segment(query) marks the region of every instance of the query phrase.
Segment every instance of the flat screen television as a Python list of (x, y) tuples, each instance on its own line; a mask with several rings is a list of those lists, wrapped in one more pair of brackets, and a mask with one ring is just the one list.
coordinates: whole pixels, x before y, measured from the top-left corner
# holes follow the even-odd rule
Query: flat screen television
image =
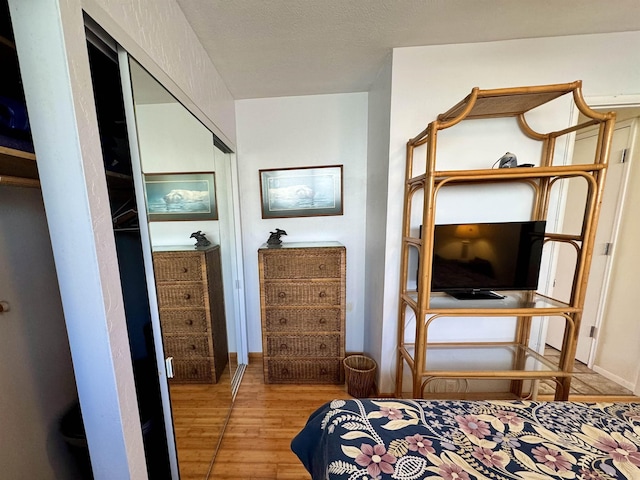
[(435, 225), (434, 239), (431, 292), (445, 292), (459, 299), (504, 298), (493, 291), (533, 290), (537, 289), (546, 221), (526, 221), (518, 222), (459, 224)]

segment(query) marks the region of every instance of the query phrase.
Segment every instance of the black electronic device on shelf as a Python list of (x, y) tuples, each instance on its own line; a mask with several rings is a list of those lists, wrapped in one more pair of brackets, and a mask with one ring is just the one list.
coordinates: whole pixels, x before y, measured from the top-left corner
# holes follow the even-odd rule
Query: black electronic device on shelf
[(435, 225), (434, 234), (431, 292), (445, 292), (459, 299), (495, 299), (504, 297), (493, 291), (537, 290), (546, 224), (545, 220), (516, 222), (457, 224)]

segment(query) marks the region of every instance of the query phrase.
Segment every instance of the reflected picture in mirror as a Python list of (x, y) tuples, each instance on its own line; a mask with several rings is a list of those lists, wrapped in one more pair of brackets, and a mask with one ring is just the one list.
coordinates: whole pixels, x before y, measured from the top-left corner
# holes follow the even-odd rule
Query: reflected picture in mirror
[(176, 220), (180, 221), (193, 220), (218, 220), (215, 186), (215, 173), (182, 173), (180, 174), (145, 174), (145, 196), (149, 221), (165, 221)]

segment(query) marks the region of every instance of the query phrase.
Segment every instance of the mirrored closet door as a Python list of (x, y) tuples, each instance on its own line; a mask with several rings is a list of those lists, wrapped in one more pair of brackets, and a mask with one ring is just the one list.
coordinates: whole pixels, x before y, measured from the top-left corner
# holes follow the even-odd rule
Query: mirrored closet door
[[(159, 414), (150, 422), (145, 405), (141, 405), (141, 419), (149, 477), (183, 479), (207, 479), (229, 415), (247, 356), (244, 344), (244, 309), (237, 215), (233, 184), (233, 155), (226, 146), (137, 62), (112, 43), (88, 29), (88, 49), (114, 227), (138, 398)], [(195, 248), (201, 234), (212, 245)]]
[[(180, 478), (206, 478), (220, 441), (233, 401), (233, 380), (238, 370), (238, 308), (242, 306), (235, 287), (238, 271), (232, 195), (230, 154), (214, 139), (214, 135), (139, 64), (125, 54), (120, 55), (121, 70), (124, 75), (123, 58), (127, 59), (136, 136), (132, 140), (132, 151), (138, 152), (140, 171), (134, 173), (138, 195), (138, 209), (148, 228), (150, 252), (154, 276), (149, 290), (156, 293), (158, 317), (152, 323), (158, 359), (169, 375), (168, 390)], [(211, 246), (196, 247), (196, 243), (207, 243)], [(206, 238), (200, 241), (196, 232)]]

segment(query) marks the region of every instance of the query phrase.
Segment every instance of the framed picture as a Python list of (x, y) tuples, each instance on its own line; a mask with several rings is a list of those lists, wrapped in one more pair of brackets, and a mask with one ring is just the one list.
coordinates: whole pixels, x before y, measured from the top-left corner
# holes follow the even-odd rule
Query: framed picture
[(342, 165), (339, 166), (312, 167), (260, 170), (262, 213), (262, 218), (276, 218), (339, 215), (343, 215), (342, 194)]
[(218, 219), (215, 185), (215, 173), (181, 173), (177, 174), (144, 174), (146, 202), (149, 221), (213, 220)]

